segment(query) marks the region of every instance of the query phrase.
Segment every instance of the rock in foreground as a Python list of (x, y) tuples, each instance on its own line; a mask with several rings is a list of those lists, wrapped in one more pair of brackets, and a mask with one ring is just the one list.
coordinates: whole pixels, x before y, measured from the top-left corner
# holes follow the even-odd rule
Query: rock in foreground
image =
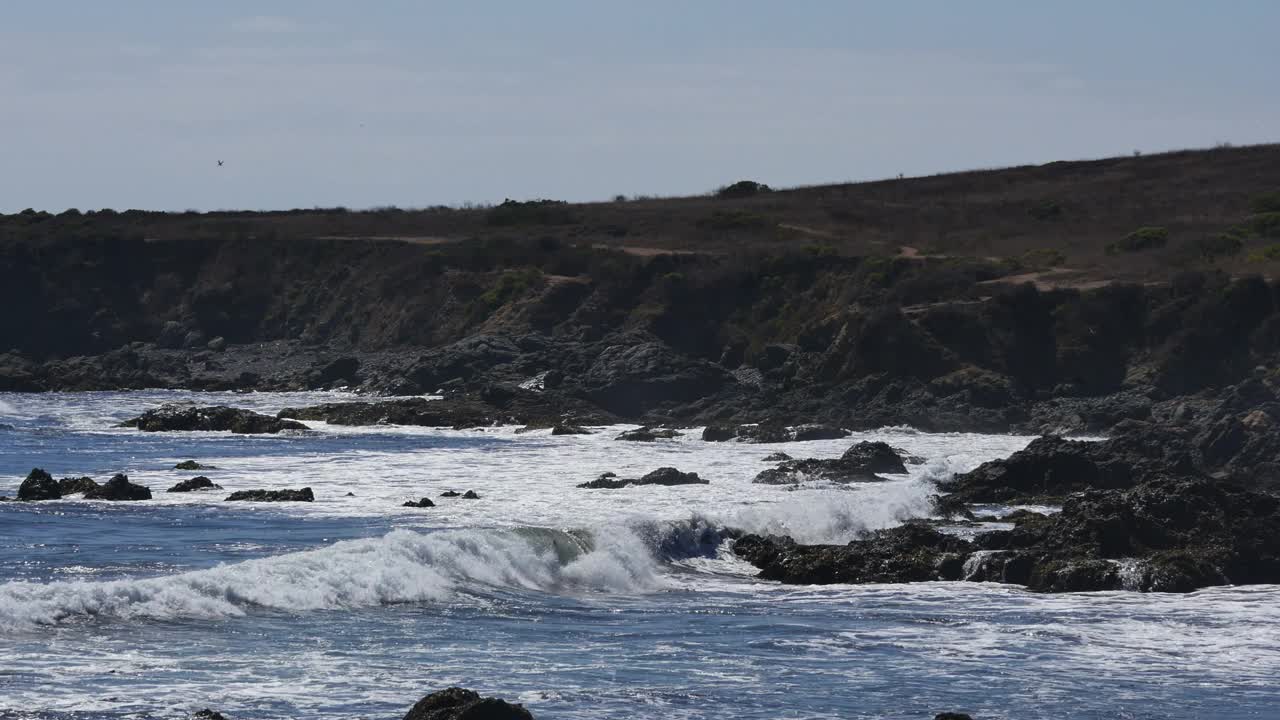
[(306, 430), (306, 426), (299, 422), (283, 419), (246, 410), (222, 406), (201, 407), (192, 405), (169, 404), (144, 412), (141, 416), (122, 422), (121, 427), (134, 427), (145, 432), (196, 431), (228, 431), (239, 434), (274, 434), (286, 430)]
[(508, 703), (500, 699), (491, 697), (481, 697), (477, 692), (457, 687), (450, 688), (424, 696), (406, 715), (403, 720), (533, 720), (532, 714), (521, 705)]
[(605, 473), (595, 480), (585, 483), (579, 484), (578, 487), (592, 489), (617, 489), (629, 486), (650, 485), (659, 485), (668, 486), (698, 484), (710, 484), (707, 480), (700, 478), (697, 473), (690, 472), (686, 473), (672, 467), (662, 467), (645, 475), (638, 479), (619, 479), (614, 473)]
[(260, 489), (233, 492), (224, 501), (271, 502), (314, 502), (314, 496), (310, 486), (299, 489), (266, 490)]
[(114, 476), (107, 482), (84, 493), (85, 500), (131, 501), (148, 500), (152, 498), (152, 494), (149, 488), (130, 482), (127, 476), (121, 473)]

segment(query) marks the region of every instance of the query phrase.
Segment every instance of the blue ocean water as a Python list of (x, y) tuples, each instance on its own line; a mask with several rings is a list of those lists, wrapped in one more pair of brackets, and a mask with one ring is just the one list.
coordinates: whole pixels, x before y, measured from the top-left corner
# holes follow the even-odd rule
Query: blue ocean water
[[(643, 447), (612, 441), (615, 429), (576, 439), (498, 429), (486, 432), (316, 426), (309, 432), (269, 438), (207, 433), (144, 434), (111, 426), (141, 409), (182, 398), (265, 410), (326, 399), (324, 395), (205, 395), (147, 392), (0, 396), (0, 482), (0, 495), (11, 495), (31, 467), (103, 479), (120, 470), (153, 489), (155, 500), (115, 504), (73, 498), (43, 503), (0, 503), (0, 718), (181, 718), (209, 706), (233, 718), (399, 718), (421, 695), (454, 684), (523, 702), (540, 718), (927, 718), (942, 710), (962, 710), (980, 718), (1272, 718), (1280, 704), (1280, 587), (1218, 588), (1187, 595), (1110, 593), (1046, 596), (1000, 586), (959, 583), (791, 588), (756, 580), (716, 533), (723, 526), (789, 532), (810, 541), (837, 541), (926, 512), (931, 478), (1018, 450), (1027, 438), (922, 434), (899, 428), (874, 434), (927, 459), (907, 480), (851, 490), (818, 487), (794, 492), (749, 482), (773, 447), (704, 443), (691, 436)], [(711, 485), (588, 492), (573, 486), (603, 471), (644, 472), (661, 464), (701, 472)], [(231, 490), (305, 486), (316, 491), (316, 503), (254, 505), (223, 502)], [(173, 464), (189, 457), (217, 467), (204, 473), (226, 490), (165, 494), (166, 487), (195, 473), (174, 471)], [(835, 456), (848, 440), (788, 445), (792, 455)], [(439, 499), (446, 489), (476, 489), (480, 501)], [(436, 496), (436, 509), (402, 509), (401, 500)]]

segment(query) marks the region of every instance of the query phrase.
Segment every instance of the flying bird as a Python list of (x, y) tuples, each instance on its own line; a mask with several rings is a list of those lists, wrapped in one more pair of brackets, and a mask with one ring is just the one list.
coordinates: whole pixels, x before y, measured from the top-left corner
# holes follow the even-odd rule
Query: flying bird
[(218, 160), (217, 163), (218, 166), (221, 167), (224, 165), (224, 161), (222, 160)]

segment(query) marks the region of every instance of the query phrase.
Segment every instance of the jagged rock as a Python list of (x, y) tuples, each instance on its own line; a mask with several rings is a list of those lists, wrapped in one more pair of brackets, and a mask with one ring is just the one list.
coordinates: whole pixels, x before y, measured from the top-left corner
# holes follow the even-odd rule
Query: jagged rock
[(478, 499), (481, 497), (473, 490), (469, 490), (461, 495), (461, 499)]
[(32, 501), (55, 500), (61, 498), (61, 492), (58, 484), (49, 473), (40, 468), (33, 468), (21, 484), (17, 493), (17, 499), (23, 501)]
[(303, 430), (308, 429), (302, 423), (261, 414), (252, 411), (221, 406), (203, 407), (181, 404), (169, 404), (148, 411), (121, 424), (122, 427), (133, 427), (146, 432), (187, 431), (229, 431), (239, 434), (272, 434), (287, 430)]
[(179, 463), (174, 466), (174, 469), (179, 470), (193, 471), (204, 470), (210, 470), (217, 469), (216, 467), (204, 465), (194, 460), (187, 460)]
[(198, 476), (196, 477), (182, 481), (169, 488), (166, 492), (188, 492), (206, 489), (213, 489), (222, 490), (221, 486), (214, 483), (206, 476)]
[(508, 703), (500, 699), (489, 697), (485, 698), (473, 691), (457, 687), (453, 687), (424, 696), (409, 712), (403, 720), (533, 720), (532, 714), (521, 705)]
[(148, 500), (152, 498), (152, 494), (149, 488), (130, 482), (125, 474), (121, 473), (115, 475), (105, 483), (84, 493), (85, 500), (131, 501)]
[(613, 473), (605, 473), (595, 480), (585, 483), (579, 484), (578, 487), (592, 489), (616, 489), (629, 486), (648, 485), (661, 485), (668, 486), (694, 484), (709, 484), (709, 481), (700, 478), (696, 472), (685, 473), (671, 467), (662, 467), (645, 475), (638, 479), (620, 479)]
[(750, 443), (776, 443), (846, 438), (851, 433), (838, 427), (819, 423), (808, 423), (790, 427), (774, 424), (737, 425), (711, 424), (703, 429), (702, 440), (709, 442), (719, 442), (731, 440)]
[(880, 531), (846, 545), (799, 545), (789, 538), (771, 536), (747, 535), (737, 540), (733, 548), (736, 554), (761, 569), (761, 578), (799, 584), (859, 583), (887, 582), (892, 583), (959, 579), (960, 562), (969, 549), (969, 543), (919, 523), (908, 523), (897, 528)]
[(58, 480), (59, 491), (63, 496), (80, 493), (86, 493), (99, 487), (98, 483), (91, 478), (86, 476), (74, 478), (69, 477)]
[(408, 501), (403, 503), (401, 507), (422, 508), (434, 507), (435, 503), (427, 497), (423, 497), (417, 501)]
[(753, 481), (757, 484), (797, 484), (805, 480), (843, 483), (860, 482), (873, 482), (886, 480), (878, 473), (903, 474), (907, 472), (902, 460), (895, 450), (883, 442), (869, 442), (863, 441), (849, 448), (839, 459), (809, 459), (784, 461), (776, 467), (759, 473)]
[(310, 487), (305, 487), (300, 489), (265, 490), (261, 489), (240, 491), (234, 492), (224, 500), (229, 501), (272, 502), (285, 502), (289, 501), (304, 502), (314, 502), (314, 495)]
[(610, 345), (601, 350), (581, 379), (583, 396), (610, 412), (625, 417), (636, 417), (665, 404), (690, 402), (714, 393), (731, 381), (731, 376), (721, 367), (709, 362), (692, 359), (681, 355), (662, 343), (649, 341)]
[(653, 428), (643, 427), (641, 428), (625, 431), (616, 437), (615, 440), (627, 441), (650, 442), (660, 439), (673, 439), (683, 434), (673, 429), (661, 428)]

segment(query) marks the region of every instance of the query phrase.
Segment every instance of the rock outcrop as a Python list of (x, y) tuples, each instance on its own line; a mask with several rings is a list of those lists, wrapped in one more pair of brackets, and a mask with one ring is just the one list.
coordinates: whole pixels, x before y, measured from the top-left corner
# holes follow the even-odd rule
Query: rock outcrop
[(207, 476), (198, 476), (187, 480), (181, 481), (169, 488), (166, 492), (189, 492), (208, 489), (221, 490), (221, 486), (212, 482)]
[(491, 697), (481, 697), (477, 692), (457, 687), (453, 687), (424, 696), (405, 716), (403, 720), (533, 720), (532, 714), (521, 705), (508, 703), (500, 699)]
[(121, 427), (134, 427), (145, 432), (202, 431), (228, 431), (239, 434), (274, 434), (286, 430), (303, 430), (308, 429), (302, 423), (261, 414), (252, 411), (222, 406), (201, 407), (183, 404), (168, 404), (145, 412), (141, 415), (124, 422)]
[(149, 488), (129, 481), (127, 475), (121, 473), (115, 475), (107, 482), (85, 492), (84, 499), (88, 500), (133, 501), (148, 500), (152, 498), (152, 494)]
[(299, 489), (265, 490), (259, 489), (234, 492), (224, 500), (228, 501), (269, 502), (314, 502), (314, 495), (310, 486)]
[(757, 474), (754, 483), (778, 485), (795, 484), (805, 481), (820, 481), (842, 483), (884, 481), (880, 474), (905, 474), (907, 470), (900, 455), (886, 443), (862, 441), (845, 451), (840, 458), (789, 460), (784, 461), (776, 467)]
[(62, 494), (58, 484), (49, 473), (40, 468), (33, 468), (19, 486), (16, 499), (24, 501), (39, 501), (60, 499)]
[(598, 489), (617, 489), (630, 486), (657, 485), (668, 486), (698, 484), (710, 484), (707, 480), (700, 478), (697, 473), (690, 472), (686, 473), (672, 467), (662, 467), (645, 475), (638, 479), (620, 479), (613, 473), (605, 473), (595, 480), (577, 485), (581, 488)]
[(58, 480), (58, 485), (60, 493), (64, 496), (80, 493), (86, 493), (96, 489), (99, 487), (98, 483), (91, 478), (86, 476), (80, 477), (72, 477), (62, 478)]

